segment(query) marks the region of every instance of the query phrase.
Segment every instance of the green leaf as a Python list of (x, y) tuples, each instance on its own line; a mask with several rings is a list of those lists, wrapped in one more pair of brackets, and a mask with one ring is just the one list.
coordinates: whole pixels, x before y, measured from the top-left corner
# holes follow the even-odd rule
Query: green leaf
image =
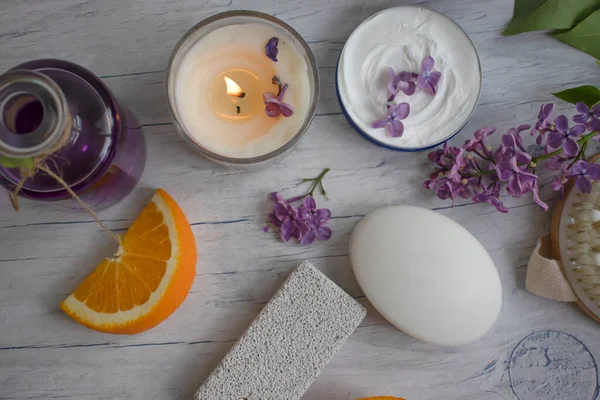
[(523, 19), (531, 14), (544, 3), (548, 0), (515, 0), (514, 9), (513, 19)]
[(520, 33), (540, 30), (569, 29), (576, 25), (587, 17), (593, 12), (600, 9), (600, 0), (515, 0), (514, 16), (505, 30), (502, 35), (512, 35)]
[(591, 107), (600, 101), (600, 90), (596, 87), (590, 85), (586, 85), (565, 90), (557, 93), (553, 93), (553, 95), (565, 101), (570, 103), (575, 104), (579, 102), (583, 102), (589, 107)]
[(21, 168), (32, 169), (34, 166), (34, 158), (12, 158), (4, 156), (0, 156), (0, 165), (1, 165), (7, 168)]
[(558, 39), (589, 54), (597, 59), (600, 59), (600, 10), (597, 10), (568, 32), (556, 34), (552, 35)]

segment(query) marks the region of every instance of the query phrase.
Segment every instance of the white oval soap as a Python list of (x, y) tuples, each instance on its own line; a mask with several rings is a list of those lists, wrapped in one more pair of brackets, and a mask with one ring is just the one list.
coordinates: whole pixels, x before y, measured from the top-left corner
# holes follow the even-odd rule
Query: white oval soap
[(420, 340), (450, 346), (466, 344), (478, 340), (489, 330), (497, 318), (501, 307), (502, 294), (499, 276), (491, 258), (479, 241), (464, 228), (452, 220), (431, 210), (410, 206), (392, 206), (376, 210), (365, 217), (355, 228), (350, 241), (350, 260), (358, 282), (366, 296), (377, 310), (396, 327)]

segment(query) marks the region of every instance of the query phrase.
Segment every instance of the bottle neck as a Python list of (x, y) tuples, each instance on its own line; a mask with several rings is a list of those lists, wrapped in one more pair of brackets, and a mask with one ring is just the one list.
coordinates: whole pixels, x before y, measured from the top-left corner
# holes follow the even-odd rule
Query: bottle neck
[(34, 157), (51, 152), (54, 148), (59, 146), (64, 137), (70, 118), (66, 99), (61, 89), (52, 79), (41, 73), (29, 70), (17, 70), (10, 71), (0, 76), (0, 155), (16, 158)]

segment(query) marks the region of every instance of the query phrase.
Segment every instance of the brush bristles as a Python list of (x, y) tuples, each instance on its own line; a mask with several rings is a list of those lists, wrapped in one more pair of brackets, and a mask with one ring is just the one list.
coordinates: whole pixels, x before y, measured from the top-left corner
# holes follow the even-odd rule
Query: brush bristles
[(574, 270), (578, 275), (578, 282), (589, 297), (593, 301), (600, 307), (600, 185), (593, 185), (593, 192), (589, 194), (576, 193), (577, 197), (571, 208), (569, 215), (572, 221), (568, 226), (567, 233), (569, 256), (570, 260), (577, 265)]

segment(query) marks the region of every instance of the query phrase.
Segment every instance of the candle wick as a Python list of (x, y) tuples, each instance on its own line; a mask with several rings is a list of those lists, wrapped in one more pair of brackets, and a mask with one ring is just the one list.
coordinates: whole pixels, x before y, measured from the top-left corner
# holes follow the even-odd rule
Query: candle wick
[(241, 107), (240, 106), (236, 106), (237, 114), (240, 114), (241, 110)]
[(242, 92), (239, 94), (239, 98), (243, 98), (241, 99), (245, 98), (246, 94), (245, 92)]

